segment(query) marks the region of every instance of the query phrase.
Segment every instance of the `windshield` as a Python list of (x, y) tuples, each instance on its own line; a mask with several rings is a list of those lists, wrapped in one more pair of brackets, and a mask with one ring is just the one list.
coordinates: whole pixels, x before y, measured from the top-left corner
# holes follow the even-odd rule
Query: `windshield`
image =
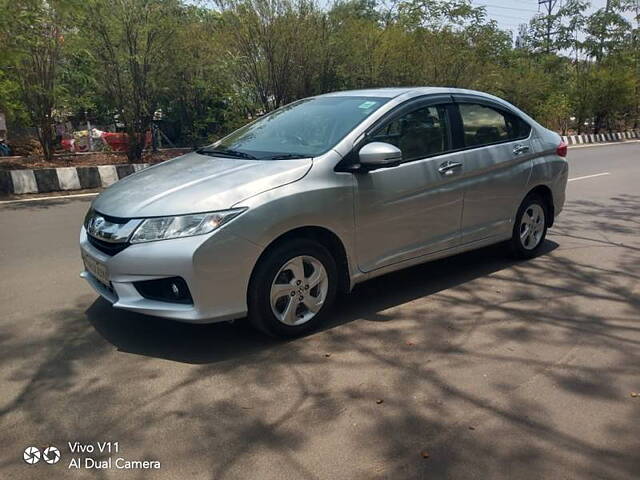
[(235, 131), (217, 143), (199, 150), (201, 153), (222, 154), (233, 157), (265, 159), (279, 159), (313, 157), (323, 154), (333, 147), (355, 127), (390, 99), (388, 98), (353, 96), (319, 97), (301, 100), (281, 108), (249, 125)]

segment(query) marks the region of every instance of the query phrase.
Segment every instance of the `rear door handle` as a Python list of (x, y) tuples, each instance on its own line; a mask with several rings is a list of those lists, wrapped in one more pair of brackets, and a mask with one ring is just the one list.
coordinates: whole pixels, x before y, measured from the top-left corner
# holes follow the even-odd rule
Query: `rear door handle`
[(526, 145), (518, 144), (513, 147), (513, 152), (516, 156), (517, 155), (528, 152), (530, 148)]
[(453, 174), (455, 169), (462, 168), (463, 164), (459, 162), (448, 161), (443, 163), (439, 166), (438, 171), (443, 175), (449, 175)]

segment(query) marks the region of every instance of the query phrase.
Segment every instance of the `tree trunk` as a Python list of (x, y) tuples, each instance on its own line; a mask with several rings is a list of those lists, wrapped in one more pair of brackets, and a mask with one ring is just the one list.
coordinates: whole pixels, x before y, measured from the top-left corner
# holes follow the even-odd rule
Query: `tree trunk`
[(53, 136), (51, 126), (47, 120), (47, 119), (40, 121), (37, 129), (39, 141), (41, 145), (43, 152), (44, 159), (47, 161), (52, 161), (53, 155)]
[(141, 148), (137, 145), (130, 145), (129, 149), (127, 151), (127, 156), (130, 164), (131, 163), (142, 163), (142, 148)]
[(127, 156), (130, 163), (142, 163), (142, 156), (145, 143), (145, 135), (135, 132), (128, 132), (128, 143)]
[(595, 115), (594, 124), (594, 134), (599, 134), (604, 127), (603, 124), (603, 116), (599, 113)]

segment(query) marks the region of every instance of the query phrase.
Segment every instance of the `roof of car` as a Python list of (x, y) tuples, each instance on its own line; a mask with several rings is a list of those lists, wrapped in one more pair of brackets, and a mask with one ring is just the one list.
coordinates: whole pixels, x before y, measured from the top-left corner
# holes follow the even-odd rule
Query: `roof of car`
[(471, 93), (475, 94), (486, 95), (481, 92), (456, 88), (442, 87), (428, 87), (397, 87), (379, 88), (355, 90), (339, 91), (325, 94), (322, 96), (355, 96), (372, 97), (393, 98), (404, 94), (411, 93), (418, 95), (422, 95), (444, 93)]
[(505, 100), (488, 93), (474, 90), (448, 87), (439, 87), (418, 86), (414, 87), (398, 87), (378, 88), (354, 90), (340, 91), (328, 93), (320, 96), (341, 96), (346, 97), (353, 96), (386, 98), (390, 100), (401, 96), (405, 97), (401, 100), (407, 100), (412, 98), (426, 95), (443, 94), (461, 94), (472, 95), (496, 102), (504, 107), (514, 110), (519, 114), (525, 117), (531, 122), (536, 123), (530, 116)]

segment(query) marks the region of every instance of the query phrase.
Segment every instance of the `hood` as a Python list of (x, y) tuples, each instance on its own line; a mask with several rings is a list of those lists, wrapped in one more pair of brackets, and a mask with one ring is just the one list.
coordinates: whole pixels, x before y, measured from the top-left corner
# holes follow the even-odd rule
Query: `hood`
[(263, 192), (298, 180), (306, 174), (312, 165), (312, 159), (264, 160), (251, 160), (206, 156), (193, 152), (135, 173), (116, 183), (100, 194), (93, 202), (93, 208), (99, 212), (109, 216), (127, 218), (178, 215), (227, 209), (248, 198)]

